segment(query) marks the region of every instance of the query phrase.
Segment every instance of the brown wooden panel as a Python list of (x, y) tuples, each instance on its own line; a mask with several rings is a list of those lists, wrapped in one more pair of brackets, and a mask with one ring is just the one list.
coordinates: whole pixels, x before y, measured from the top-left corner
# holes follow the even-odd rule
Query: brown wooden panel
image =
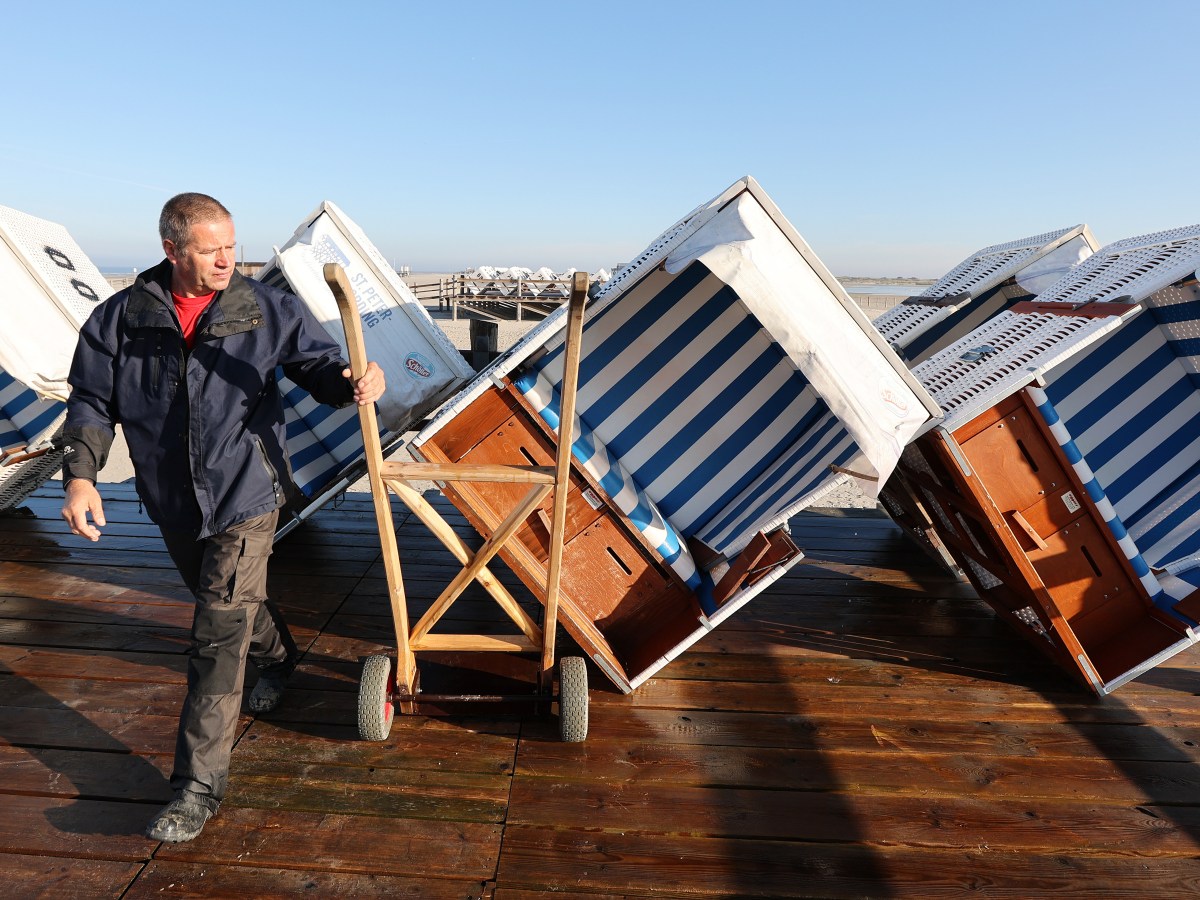
[[(476, 444), (460, 461), (470, 463), (492, 463), (546, 465), (554, 465), (554, 448), (540, 432), (530, 427), (524, 417), (510, 416), (494, 431)], [(564, 537), (567, 542), (602, 514), (583, 498), (582, 492), (587, 486), (573, 471), (568, 496), (568, 509)], [(482, 483), (473, 486), (476, 493), (500, 519), (519, 503), (527, 491), (527, 486), (498, 483)], [(548, 558), (548, 528), (542, 519), (534, 515), (516, 535), (541, 561)], [(552, 493), (538, 506), (548, 517), (551, 512), (554, 498)]]
[(489, 388), (472, 401), (467, 407), (450, 418), (428, 442), (435, 445), (448, 462), (460, 462), (478, 442), (494, 432), (504, 422), (512, 416), (514, 406), (508, 393)]
[(1148, 616), (1149, 612), (1133, 581), (1126, 574), (1121, 562), (1112, 551), (1100, 531), (1101, 526), (1088, 518), (1079, 518), (1065, 529), (1043, 537), (1047, 545), (1046, 550), (1031, 550), (1028, 555), (1048, 589), (1052, 592), (1057, 606), (1085, 647), (1090, 648)]
[(1011, 408), (988, 427), (981, 430), (966, 440), (959, 439), (960, 446), (986, 487), (997, 508), (1003, 513), (1014, 509), (1024, 511), (1041, 502), (1047, 494), (1061, 490), (1068, 482), (1066, 474), (1048, 443), (1032, 420), (1029, 411), (1021, 406)]

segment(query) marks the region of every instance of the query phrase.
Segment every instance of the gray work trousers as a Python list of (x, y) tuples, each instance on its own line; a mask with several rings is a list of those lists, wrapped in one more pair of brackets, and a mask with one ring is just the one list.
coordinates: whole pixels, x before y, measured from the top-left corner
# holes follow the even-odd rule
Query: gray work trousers
[(195, 600), (187, 676), (187, 693), (181, 713), (171, 785), (178, 798), (187, 795), (215, 811), (226, 791), (230, 758), (240, 712), (245, 668), (247, 656), (263, 671), (290, 673), (299, 653), (279, 610), (266, 596), (267, 568), (279, 511), (273, 511), (201, 540), (160, 527), (167, 549)]

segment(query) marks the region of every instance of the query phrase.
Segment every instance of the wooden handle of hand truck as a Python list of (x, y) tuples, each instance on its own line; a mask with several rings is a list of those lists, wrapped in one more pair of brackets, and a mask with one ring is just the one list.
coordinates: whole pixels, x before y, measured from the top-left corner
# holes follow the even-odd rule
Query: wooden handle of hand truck
[(364, 375), (367, 365), (367, 361), (360, 318), (354, 300), (354, 293), (344, 269), (336, 263), (326, 263), (323, 268), (324, 278), (332, 293), (338, 308), (346, 338), (348, 355), (353, 378), (357, 380)]
[[(397, 661), (395, 673), (395, 686), (400, 694), (411, 693), (416, 687), (416, 661), (409, 639), (408, 616), (389, 496), (381, 474), (383, 462), (378, 423), (374, 403), (357, 406), (369, 479), (375, 508), (376, 524), (380, 539), (397, 642)], [(361, 323), (349, 279), (340, 265), (331, 262), (323, 267), (323, 276), (334, 297), (342, 321), (352, 377), (357, 380), (363, 376), (367, 367), (367, 359)], [(401, 710), (412, 713), (416, 708), (411, 699), (400, 703)]]
[(552, 676), (554, 660), (554, 641), (558, 615), (559, 593), (571, 463), (575, 411), (584, 314), (590, 278), (587, 273), (575, 272), (569, 301), (564, 349), (564, 366), (560, 400), (560, 419), (555, 471), (555, 489), (550, 531), (545, 610), (543, 625), (542, 674), (543, 684), (547, 684)]

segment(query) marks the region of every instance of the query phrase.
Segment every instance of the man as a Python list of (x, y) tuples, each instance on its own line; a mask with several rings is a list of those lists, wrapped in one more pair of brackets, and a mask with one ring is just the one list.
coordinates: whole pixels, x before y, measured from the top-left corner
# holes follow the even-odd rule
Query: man
[(376, 362), (355, 383), (334, 341), (300, 300), (285, 292), (242, 277), (235, 269), (235, 230), (229, 210), (208, 195), (185, 192), (166, 202), (158, 224), (166, 259), (95, 309), (81, 330), (69, 378), (72, 387), (64, 432), (64, 517), (74, 533), (96, 541), (106, 521), (94, 480), (107, 458), (117, 422), (123, 426), (139, 494), (195, 600), (188, 669), (188, 689), (181, 713), (171, 785), (176, 796), (147, 827), (148, 838), (173, 842), (195, 839), (218, 807), (225, 792), (247, 655), (261, 671), (248, 705), (254, 713), (277, 707), (299, 654), (286, 625), (266, 593), (267, 564), (280, 507), (291, 484), (276, 366), (319, 401), (335, 406), (372, 403), (384, 393), (385, 377)]

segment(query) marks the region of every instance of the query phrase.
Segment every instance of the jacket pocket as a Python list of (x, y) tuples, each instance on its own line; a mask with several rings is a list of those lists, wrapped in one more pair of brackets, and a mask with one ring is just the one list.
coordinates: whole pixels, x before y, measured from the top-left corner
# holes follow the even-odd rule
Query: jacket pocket
[(259, 458), (270, 480), (274, 498), (277, 504), (280, 501), (281, 493), (280, 483), (277, 471), (270, 461), (263, 442), (257, 435), (253, 435), (253, 440), (258, 452)]

